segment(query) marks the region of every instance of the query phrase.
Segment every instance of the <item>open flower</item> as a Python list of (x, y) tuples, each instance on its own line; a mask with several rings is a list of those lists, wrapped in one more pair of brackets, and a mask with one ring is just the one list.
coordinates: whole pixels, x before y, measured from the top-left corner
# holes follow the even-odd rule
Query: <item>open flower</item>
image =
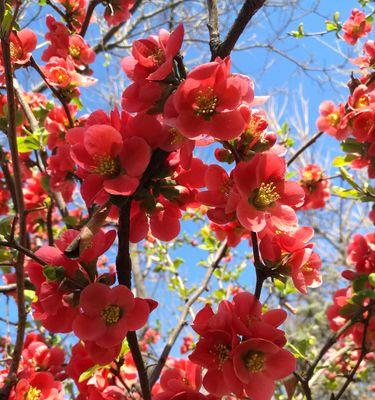
[(266, 225), (266, 216), (269, 215), (272, 222), (277, 228), (283, 231), (289, 231), (294, 230), (297, 226), (297, 217), (293, 207), (298, 207), (303, 204), (304, 196), (304, 190), (295, 182), (285, 181), (285, 160), (270, 152), (256, 154), (249, 162), (242, 162), (238, 164), (233, 173), (234, 181), (241, 198), (237, 206), (237, 216), (241, 224), (246, 228), (252, 231), (257, 232), (261, 231)]
[(277, 346), (270, 341), (262, 339), (248, 339), (237, 346), (234, 351), (233, 359), (235, 372), (237, 377), (243, 384), (245, 393), (253, 400), (267, 400), (271, 399), (274, 392), (275, 385), (275, 381), (286, 377), (294, 371), (296, 366), (296, 361), (293, 355), (288, 351)]
[(133, 331), (139, 329), (144, 326), (154, 305), (145, 299), (135, 298), (131, 291), (125, 286), (121, 285), (111, 288), (106, 285), (99, 283), (92, 283), (83, 290), (80, 297), (80, 313), (75, 319), (73, 323), (73, 329), (75, 334), (82, 340), (92, 342), (105, 349), (113, 347), (121, 343), (128, 331)]
[(342, 28), (344, 32), (343, 38), (348, 44), (355, 45), (358, 39), (367, 35), (367, 33), (371, 32), (372, 26), (371, 22), (367, 21), (365, 13), (357, 9), (353, 9), (349, 19), (343, 23)]
[(83, 171), (83, 181), (81, 189), (82, 196), (88, 204), (105, 202), (111, 194), (127, 196), (133, 193), (137, 189), (139, 181), (149, 162), (151, 154), (150, 148), (143, 138), (137, 137), (131, 137), (124, 140), (119, 132), (110, 125), (99, 124), (90, 126), (83, 128), (74, 128), (69, 131), (67, 135), (68, 142), (72, 145), (71, 152), (72, 157)]
[(20, 380), (17, 384), (15, 388), (14, 393), (11, 393), (10, 398), (12, 400), (59, 400), (64, 400), (64, 391), (62, 383), (63, 382), (55, 381), (51, 373), (47, 372), (36, 372), (26, 379), (24, 378)]
[(147, 38), (134, 41), (132, 48), (132, 56), (125, 57), (122, 61), (122, 67), (129, 78), (135, 81), (146, 80), (150, 80), (161, 81), (167, 77), (172, 71), (173, 65), (173, 59), (181, 48), (184, 32), (183, 24), (181, 24), (171, 33), (163, 29), (160, 30), (158, 36), (152, 35)]
[(219, 58), (212, 62), (201, 65), (195, 68), (188, 74), (187, 79), (180, 84), (177, 90), (168, 100), (165, 107), (165, 114), (166, 122), (178, 129), (183, 135), (189, 138), (195, 138), (203, 134), (222, 140), (228, 140), (238, 137), (244, 130), (250, 114), (248, 107), (243, 105), (249, 105), (254, 98), (252, 81), (243, 75), (230, 73), (230, 60), (228, 56), (224, 61)]
[[(37, 36), (31, 29), (26, 28), (17, 32), (13, 31), (10, 34), (9, 40), (10, 52), (10, 56), (12, 64), (20, 66), (25, 64), (30, 61), (31, 53), (35, 48), (37, 43)], [(3, 56), (0, 48), (0, 54), (1, 64), (3, 64), (2, 60)]]

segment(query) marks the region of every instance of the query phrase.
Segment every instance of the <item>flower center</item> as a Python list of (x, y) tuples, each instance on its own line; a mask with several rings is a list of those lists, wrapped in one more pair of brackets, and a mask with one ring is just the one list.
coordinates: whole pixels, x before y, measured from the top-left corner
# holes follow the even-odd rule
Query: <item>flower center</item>
[(60, 84), (66, 82), (68, 79), (69, 81), (69, 75), (64, 68), (56, 67), (58, 68), (54, 68), (53, 75), (56, 81), (56, 82)]
[(232, 187), (232, 184), (231, 179), (228, 178), (223, 181), (220, 187), (220, 192), (225, 195), (229, 195), (230, 191)]
[(25, 396), (24, 400), (39, 400), (41, 395), (41, 390), (31, 386)]
[(255, 351), (249, 351), (251, 352), (247, 353), (244, 359), (245, 367), (251, 372), (261, 372), (264, 368), (264, 353)]
[(109, 176), (113, 176), (119, 173), (119, 168), (118, 164), (115, 159), (111, 157), (108, 155), (102, 155), (100, 156), (93, 156), (94, 160), (97, 164), (95, 169), (94, 172), (101, 175)]
[(79, 47), (74, 45), (70, 45), (69, 48), (69, 53), (72, 57), (76, 59), (79, 58), (80, 54), (80, 52), (81, 52)]
[(211, 87), (206, 88), (208, 89), (198, 91), (196, 98), (196, 103), (195, 114), (198, 116), (203, 116), (204, 118), (208, 118), (214, 114), (218, 103), (218, 98)]
[(158, 66), (162, 65), (165, 61), (165, 55), (162, 49), (158, 47), (155, 47), (155, 48), (148, 57), (151, 58), (156, 66)]
[(230, 350), (229, 347), (223, 344), (217, 344), (214, 346), (217, 359), (219, 366), (218, 364), (218, 369), (222, 371), (223, 365), (228, 359), (230, 354)]
[(122, 313), (122, 309), (117, 305), (108, 305), (108, 306), (104, 308), (101, 312), (101, 316), (105, 322), (106, 325), (113, 325), (117, 323), (121, 317)]
[(369, 101), (367, 97), (368, 96), (361, 96), (355, 103), (355, 108), (360, 108), (365, 107), (369, 105)]
[(313, 271), (313, 269), (310, 265), (308, 261), (307, 263), (306, 263), (302, 266), (301, 271), (304, 272), (308, 273)]
[(330, 113), (327, 117), (327, 119), (330, 125), (334, 127), (337, 126), (340, 121), (340, 116), (338, 112), (332, 112), (334, 113)]
[(277, 193), (275, 184), (272, 182), (268, 183), (262, 183), (260, 187), (255, 191), (255, 195), (252, 201), (254, 206), (258, 209), (262, 210), (271, 206), (274, 202), (280, 198), (280, 195)]
[(21, 58), (22, 54), (22, 49), (18, 46), (12, 42), (11, 41), (9, 45), (10, 49), (10, 56), (12, 60), (16, 60), (20, 58)]

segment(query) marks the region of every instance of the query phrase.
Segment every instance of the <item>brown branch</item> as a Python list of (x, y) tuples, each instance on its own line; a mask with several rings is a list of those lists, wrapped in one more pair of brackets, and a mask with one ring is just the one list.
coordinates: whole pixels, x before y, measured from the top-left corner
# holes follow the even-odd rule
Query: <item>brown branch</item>
[(63, 107), (67, 118), (69, 122), (69, 127), (72, 128), (74, 127), (74, 122), (72, 117), (67, 103), (65, 99), (61, 94), (59, 90), (58, 90), (48, 83), (48, 82), (43, 72), (39, 66), (36, 62), (32, 56), (30, 59), (30, 64), (38, 73), (44, 81), (47, 86), (52, 92), (57, 99), (59, 100)]
[(256, 13), (264, 4), (266, 0), (246, 0), (243, 5), (233, 24), (224, 40), (220, 45), (215, 53), (212, 53), (212, 60), (218, 56), (224, 58), (230, 54), (241, 35), (252, 18)]
[(87, 9), (86, 15), (81, 27), (80, 34), (83, 38), (84, 37), (86, 33), (88, 28), (94, 11), (97, 5), (101, 3), (101, 0), (91, 0)]
[(313, 144), (322, 136), (324, 132), (318, 132), (295, 153), (290, 159), (287, 163), (287, 166), (290, 166), (305, 150)]
[[(118, 238), (118, 251), (116, 259), (116, 267), (118, 282), (119, 284), (124, 285), (131, 289), (132, 264), (130, 254), (130, 243), (129, 239), (130, 231), (130, 219), (131, 199), (127, 198), (122, 206), (120, 206), (119, 215)], [(143, 397), (144, 400), (151, 400), (151, 395), (150, 386), (146, 370), (138, 342), (137, 336), (134, 331), (129, 331), (127, 334), (127, 339), (131, 353), (137, 369)]]
[[(22, 187), (22, 180), (17, 142), (16, 119), (16, 110), (15, 95), (13, 81), (13, 71), (10, 53), (9, 31), (2, 32), (1, 43), (7, 95), (8, 109), (8, 113), (7, 117), (8, 127), (7, 134), (12, 161), (14, 184), (14, 191), (18, 216), (20, 245), (26, 247), (27, 240), (26, 219)], [(25, 257), (23, 252), (19, 252), (17, 256), (16, 269), (17, 297), (17, 303), (18, 325), (17, 329), (16, 340), (8, 373), (7, 382), (2, 389), (0, 397), (3, 399), (8, 399), (11, 388), (16, 378), (22, 350), (24, 338), (26, 321), (25, 299), (24, 292), (24, 261)], [(6, 0), (0, 0), (0, 19), (3, 20), (5, 14)]]
[(216, 54), (219, 47), (221, 43), (220, 40), (220, 35), (218, 21), (218, 11), (217, 0), (207, 0), (208, 16), (208, 22), (207, 26), (208, 28), (210, 39), (209, 43), (211, 52), (211, 54)]
[(254, 259), (254, 263), (256, 275), (256, 280), (255, 297), (259, 300), (264, 281), (266, 280), (268, 276), (266, 268), (267, 268), (262, 262), (260, 258), (257, 233), (255, 232), (251, 232), (251, 237), (253, 249)]
[(33, 252), (16, 241), (12, 240), (14, 241), (0, 241), (0, 246), (2, 246), (12, 248), (16, 250), (20, 253), (21, 253), (37, 262), (42, 265), (46, 267), (47, 263), (37, 256), (36, 256), (34, 252)]
[(150, 381), (151, 388), (155, 384), (159, 377), (167, 359), (171, 350), (177, 339), (181, 331), (186, 324), (186, 319), (188, 314), (191, 307), (199, 297), (207, 288), (209, 282), (214, 272), (219, 266), (221, 261), (225, 255), (227, 251), (228, 247), (225, 240), (221, 245), (216, 254), (212, 263), (208, 268), (200, 286), (190, 295), (184, 307), (177, 325), (170, 335), (158, 361), (151, 374)]

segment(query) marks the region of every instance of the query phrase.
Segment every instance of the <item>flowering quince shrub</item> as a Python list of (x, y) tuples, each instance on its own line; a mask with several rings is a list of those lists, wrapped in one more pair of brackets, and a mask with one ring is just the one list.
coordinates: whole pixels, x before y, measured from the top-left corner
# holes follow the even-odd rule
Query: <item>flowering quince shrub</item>
[[(136, 30), (137, 24), (178, 5), (169, 5), (156, 13), (150, 4), (135, 18), (140, 1), (60, 0), (39, 3), (44, 32), (26, 27), (21, 1), (0, 1), (0, 127), (6, 134), (7, 143), (0, 146), (0, 245), (1, 297), (8, 303), (0, 322), (9, 325), (1, 338), (0, 399), (23, 400), (116, 400), (311, 399), (316, 380), (323, 380), (316, 393), (338, 400), (357, 376), (367, 378), (375, 358), (375, 232), (364, 231), (358, 223), (347, 238), (340, 234), (332, 238), (335, 226), (325, 233), (315, 219), (330, 215), (336, 197), (370, 213), (368, 220), (375, 222), (375, 210), (368, 207), (375, 200), (375, 189), (356, 172), (365, 168), (368, 179), (375, 176), (375, 130), (374, 41), (367, 38), (372, 28), (371, 16), (355, 8), (346, 22), (327, 21), (327, 33), (333, 31), (350, 46), (365, 37), (360, 56), (351, 60), (358, 70), (349, 83), (349, 95), (346, 104), (323, 100), (316, 123), (319, 132), (290, 155), (291, 141), (278, 131), (266, 110), (267, 96), (259, 96), (252, 78), (236, 72), (231, 53), (240, 34), (260, 6), (247, 2), (223, 41), (216, 31), (216, 2), (208, 2), (211, 55), (202, 60), (184, 60), (189, 33), (183, 23), (172, 20), (170, 28)], [(116, 45), (129, 48), (117, 63), (127, 84), (113, 107), (100, 106), (100, 100), (86, 97), (104, 77), (97, 73), (98, 54), (113, 46), (109, 42), (122, 28), (128, 32)], [(339, 173), (331, 177), (318, 161), (305, 162), (301, 154), (325, 133), (339, 141), (345, 154), (332, 161)], [(332, 289), (333, 301), (324, 289), (330, 263), (322, 253), (324, 239), (340, 253), (347, 287)], [(314, 296), (322, 296), (318, 312), (325, 317), (306, 334), (307, 322), (298, 327), (290, 314), (301, 314)], [(22, 73), (34, 74), (41, 82), (28, 92)], [(89, 28), (105, 34), (96, 45), (86, 36)], [(175, 254), (187, 247), (188, 274), (181, 272), (185, 260)], [(289, 167), (300, 156), (299, 174)], [(302, 318), (315, 319), (313, 307)], [(342, 188), (330, 183), (340, 177)], [(252, 271), (251, 283), (242, 273)], [(198, 252), (200, 259), (197, 266), (192, 265)], [(158, 287), (163, 285), (167, 291), (161, 294)], [(105, 68), (111, 57), (106, 52)], [(322, 305), (329, 298), (329, 307)]]

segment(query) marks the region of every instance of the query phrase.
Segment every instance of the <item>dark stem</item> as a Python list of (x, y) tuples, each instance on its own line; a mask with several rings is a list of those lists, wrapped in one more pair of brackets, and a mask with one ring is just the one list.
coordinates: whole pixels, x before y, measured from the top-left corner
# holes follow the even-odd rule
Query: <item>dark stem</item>
[(91, 0), (87, 9), (86, 15), (81, 27), (80, 34), (83, 38), (84, 37), (86, 33), (88, 28), (94, 11), (97, 5), (102, 1), (98, 0)]
[(267, 279), (266, 267), (262, 262), (260, 258), (259, 248), (258, 243), (258, 238), (256, 232), (251, 232), (251, 237), (253, 249), (254, 259), (254, 263), (256, 275), (256, 281), (255, 296), (259, 301), (264, 281)]
[(252, 18), (256, 13), (264, 4), (266, 0), (246, 0), (243, 5), (233, 24), (224, 40), (220, 45), (215, 53), (212, 54), (212, 60), (218, 56), (224, 58), (230, 54), (241, 35)]
[(220, 35), (218, 21), (218, 11), (217, 0), (207, 0), (208, 16), (208, 23), (207, 25), (209, 33), (210, 39), (209, 43), (211, 52), (212, 55), (216, 54), (219, 47), (221, 43), (220, 40)]
[[(118, 253), (116, 259), (116, 266), (118, 282), (119, 284), (124, 285), (131, 289), (132, 273), (132, 264), (130, 254), (130, 243), (129, 239), (130, 231), (130, 221), (131, 199), (126, 199), (124, 204), (120, 206), (119, 213), (118, 240)], [(150, 400), (151, 396), (150, 387), (146, 369), (138, 343), (137, 334), (133, 331), (129, 331), (127, 334), (127, 339), (132, 356), (138, 372), (143, 398), (145, 400)]]
[[(22, 178), (19, 159), (17, 141), (16, 118), (16, 111), (15, 94), (13, 82), (13, 71), (10, 53), (9, 31), (2, 32), (1, 43), (7, 95), (7, 102), (8, 112), (7, 119), (8, 125), (7, 134), (12, 161), (14, 184), (14, 192), (18, 216), (20, 245), (26, 246), (27, 242), (26, 219), (22, 187)], [(6, 383), (1, 391), (1, 398), (8, 399), (12, 384), (14, 383), (18, 370), (23, 344), (25, 331), (26, 321), (25, 298), (24, 293), (24, 261), (25, 257), (23, 252), (19, 252), (17, 256), (16, 269), (17, 297), (17, 304), (18, 322), (16, 340)], [(6, 4), (5, 0), (0, 0), (0, 18), (3, 22)]]
[(290, 166), (306, 149), (316, 142), (319, 137), (323, 135), (324, 132), (318, 132), (305, 144), (293, 155), (287, 163), (287, 166)]

